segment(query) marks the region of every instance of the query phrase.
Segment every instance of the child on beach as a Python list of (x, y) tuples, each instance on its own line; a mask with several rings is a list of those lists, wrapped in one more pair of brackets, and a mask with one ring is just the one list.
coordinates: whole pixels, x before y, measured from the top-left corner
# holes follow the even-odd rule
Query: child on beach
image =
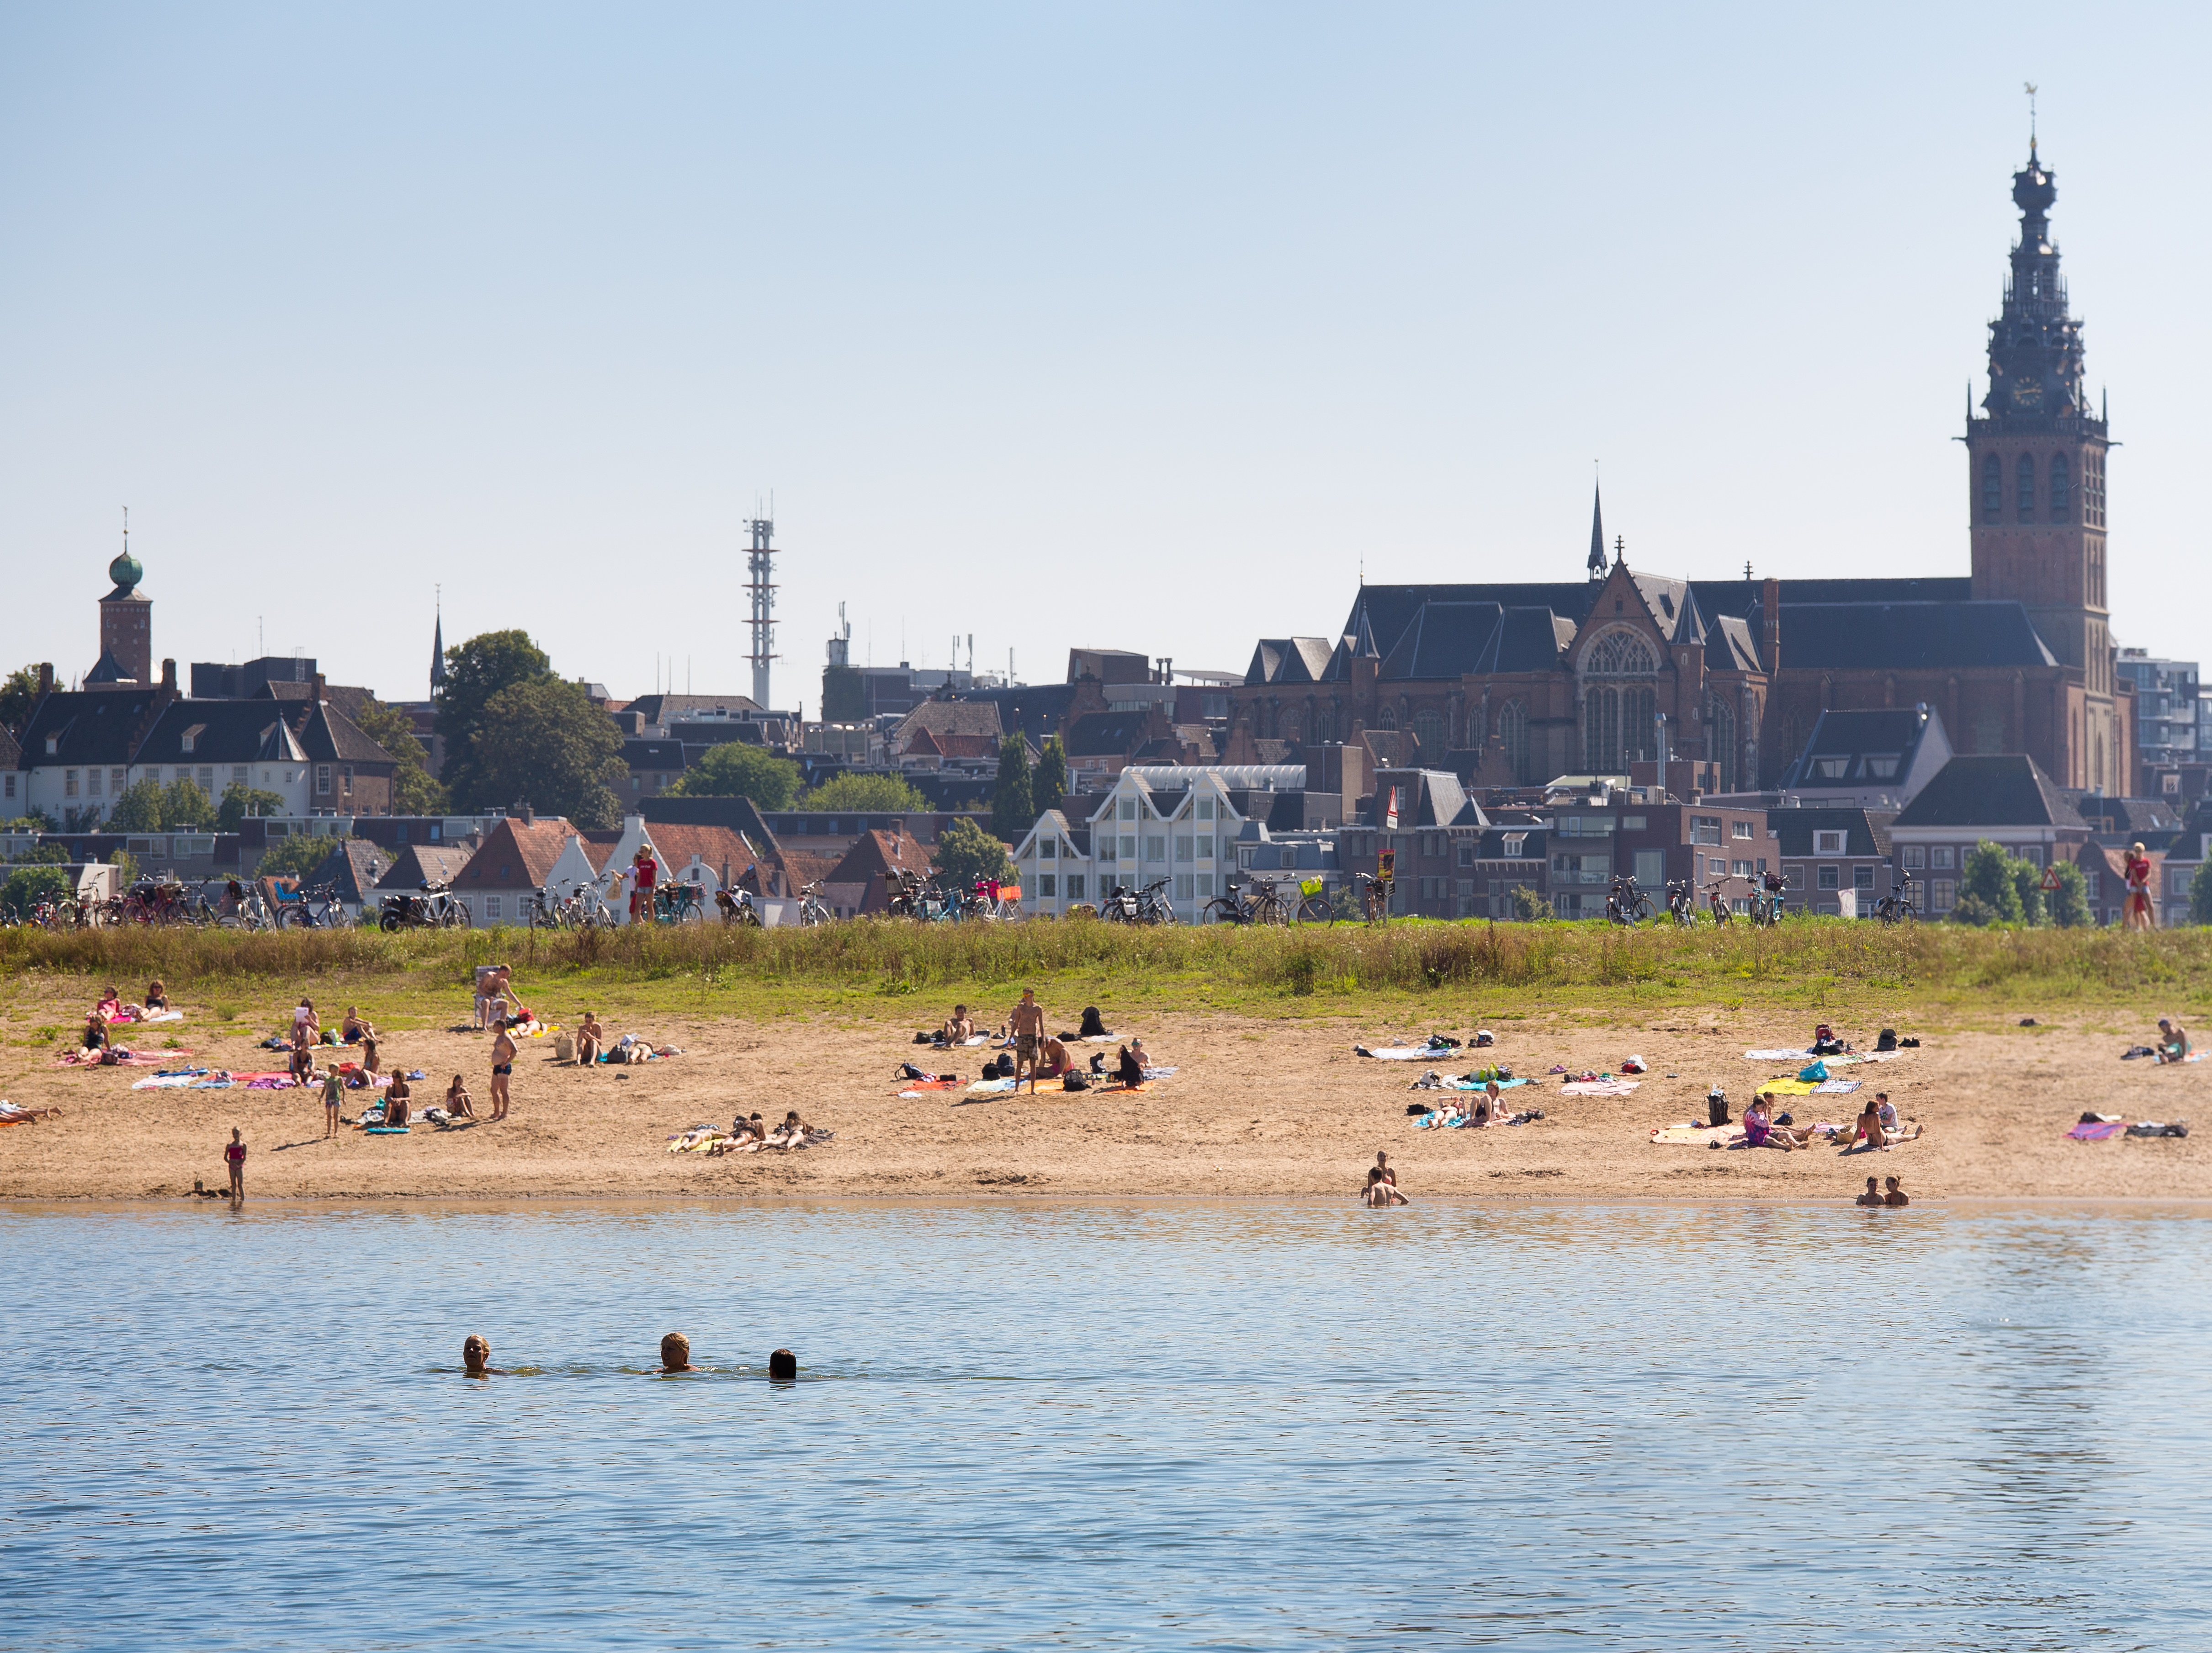
[(241, 1131), (234, 1127), (231, 1141), (224, 1150), (228, 1177), (229, 1202), (234, 1208), (241, 1206), (245, 1198), (244, 1168), (247, 1150), (242, 1140)]
[(335, 1138), (341, 1122), (343, 1078), (334, 1063), (325, 1073), (322, 1081), (322, 1098), (325, 1117), (325, 1140)]

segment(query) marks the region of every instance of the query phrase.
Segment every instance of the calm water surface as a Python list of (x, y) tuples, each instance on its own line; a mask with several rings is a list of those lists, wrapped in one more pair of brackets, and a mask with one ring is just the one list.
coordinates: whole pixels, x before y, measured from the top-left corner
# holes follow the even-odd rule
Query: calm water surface
[[(1373, 1212), (1301, 1205), (475, 1210), (4, 1212), (8, 1448), (0, 1462), (0, 1644), (20, 1648), (938, 1647), (2175, 1650), (2212, 1645), (2206, 1505), (2212, 1221), (2158, 1212), (1434, 1207)], [(672, 1328), (714, 1372), (676, 1380), (643, 1375)], [(468, 1330), (524, 1374), (472, 1384), (457, 1369)], [(805, 1380), (772, 1387), (761, 1369), (778, 1344), (799, 1352)]]

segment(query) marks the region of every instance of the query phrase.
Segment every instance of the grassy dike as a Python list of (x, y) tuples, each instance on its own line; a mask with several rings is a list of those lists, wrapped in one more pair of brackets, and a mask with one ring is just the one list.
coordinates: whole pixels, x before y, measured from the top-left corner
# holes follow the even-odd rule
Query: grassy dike
[(1124, 927), (1088, 921), (931, 926), (876, 920), (769, 933), (708, 925), (586, 933), (291, 931), (258, 934), (185, 928), (0, 932), (9, 1020), (21, 1023), (37, 1001), (67, 1002), (111, 980), (133, 993), (158, 975), (179, 999), (214, 1008), (310, 991), (324, 1004), (358, 997), (450, 1007), (481, 963), (514, 963), (529, 998), (568, 1014), (572, 999), (755, 1016), (824, 1012), (933, 1022), (955, 997), (995, 1009), (1028, 984), (1056, 1007), (1095, 1001), (1122, 1013), (1165, 1009), (1279, 1016), (1394, 1015), (1445, 1018), (1542, 1011), (1634, 1016), (1687, 1007), (1778, 1009), (1972, 1020), (2015, 1006), (2080, 1005), (2201, 1015), (2212, 1002), (2212, 928), (2137, 934), (2106, 930), (1985, 930), (1936, 924), (1886, 929), (1867, 922), (1801, 916), (1772, 929), (1652, 927), (1629, 933), (1598, 923), (1401, 922), (1273, 930)]

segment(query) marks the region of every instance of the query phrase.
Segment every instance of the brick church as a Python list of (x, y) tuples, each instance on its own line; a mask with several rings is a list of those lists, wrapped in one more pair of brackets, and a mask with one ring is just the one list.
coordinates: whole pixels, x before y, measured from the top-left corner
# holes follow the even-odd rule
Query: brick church
[(1526, 785), (1573, 773), (1617, 774), (1659, 755), (1701, 761), (1721, 791), (1772, 787), (1802, 747), (1821, 709), (1929, 705), (1960, 752), (2029, 753), (2059, 785), (2127, 795), (2135, 783), (2132, 693), (2116, 675), (2106, 605), (2106, 422), (2085, 403), (2081, 325), (2070, 316), (2048, 219), (2056, 186), (2033, 146), (2012, 188), (2022, 220), (1999, 319), (1990, 325), (1988, 392), (1966, 427), (1972, 573), (1954, 577), (1686, 580), (1631, 570), (1617, 541), (1609, 559), (1597, 509), (1582, 581), (1362, 586), (1337, 635), (1261, 640), (1234, 699), (1235, 743), (1275, 742), (1294, 761), (1304, 748), (1391, 731), (1394, 761), (1453, 770), (1480, 786)]

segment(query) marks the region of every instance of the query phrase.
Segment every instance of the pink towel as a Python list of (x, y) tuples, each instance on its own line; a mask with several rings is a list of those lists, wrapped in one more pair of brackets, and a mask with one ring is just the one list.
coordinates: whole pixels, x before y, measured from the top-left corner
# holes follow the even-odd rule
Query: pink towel
[(2107, 1139), (2120, 1133), (2126, 1127), (2124, 1121), (2078, 1123), (2066, 1133), (2069, 1138), (2086, 1141)]

